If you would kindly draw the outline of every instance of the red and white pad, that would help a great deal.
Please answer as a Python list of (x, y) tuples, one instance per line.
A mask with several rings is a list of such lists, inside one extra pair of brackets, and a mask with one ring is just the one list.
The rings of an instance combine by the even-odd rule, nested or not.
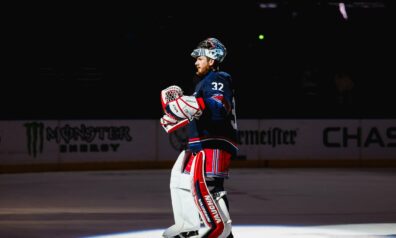
[(228, 236), (230, 231), (226, 230), (226, 224), (219, 208), (216, 200), (212, 196), (207, 186), (204, 173), (205, 171), (205, 154), (202, 150), (195, 156), (195, 160), (193, 164), (193, 181), (192, 188), (194, 200), (202, 219), (207, 227), (209, 228), (204, 237), (213, 238), (222, 238)]
[(198, 211), (194, 203), (193, 198), (191, 194), (191, 175), (182, 173), (185, 161), (189, 158), (189, 152), (183, 150), (179, 155), (171, 171), (170, 188), (172, 202), (172, 206), (175, 224), (165, 230), (162, 237), (169, 238), (179, 237), (180, 233), (192, 231), (199, 230), (200, 226), (200, 220)]

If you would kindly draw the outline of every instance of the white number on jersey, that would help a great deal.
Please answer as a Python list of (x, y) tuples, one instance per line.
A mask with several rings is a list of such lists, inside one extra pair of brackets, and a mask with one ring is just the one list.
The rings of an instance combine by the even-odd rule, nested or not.
[(213, 88), (212, 86), (212, 90), (220, 91), (224, 92), (223, 91), (224, 84), (219, 82), (212, 82)]

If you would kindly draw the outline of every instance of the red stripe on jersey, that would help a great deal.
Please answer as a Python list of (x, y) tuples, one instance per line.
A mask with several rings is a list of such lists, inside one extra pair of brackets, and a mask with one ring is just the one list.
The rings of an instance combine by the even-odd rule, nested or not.
[(212, 96), (213, 99), (218, 102), (222, 104), (228, 114), (231, 110), (231, 106), (228, 102), (224, 97), (222, 94), (216, 94)]

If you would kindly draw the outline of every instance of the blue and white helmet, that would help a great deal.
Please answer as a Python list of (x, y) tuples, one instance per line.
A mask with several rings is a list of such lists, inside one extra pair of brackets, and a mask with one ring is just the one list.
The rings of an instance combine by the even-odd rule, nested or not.
[(215, 38), (207, 38), (199, 43), (197, 47), (191, 54), (192, 57), (196, 58), (200, 56), (205, 56), (215, 60), (219, 62), (220, 63), (223, 61), (227, 54), (227, 51), (225, 47), (220, 41)]

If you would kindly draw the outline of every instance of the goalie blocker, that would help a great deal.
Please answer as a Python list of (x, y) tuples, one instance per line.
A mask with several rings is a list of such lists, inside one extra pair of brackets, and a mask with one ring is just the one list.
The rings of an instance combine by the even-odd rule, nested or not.
[(181, 96), (175, 100), (171, 101), (166, 104), (165, 110), (166, 114), (170, 115), (177, 119), (178, 120), (182, 120), (187, 119), (191, 122), (194, 118), (198, 119), (202, 114), (203, 109), (204, 111), (205, 105), (202, 98), (196, 98), (193, 96)]
[(161, 125), (167, 133), (171, 133), (180, 128), (183, 127), (189, 123), (189, 121), (190, 120), (186, 119), (179, 121), (172, 117), (167, 114), (166, 114), (160, 119), (160, 123)]

